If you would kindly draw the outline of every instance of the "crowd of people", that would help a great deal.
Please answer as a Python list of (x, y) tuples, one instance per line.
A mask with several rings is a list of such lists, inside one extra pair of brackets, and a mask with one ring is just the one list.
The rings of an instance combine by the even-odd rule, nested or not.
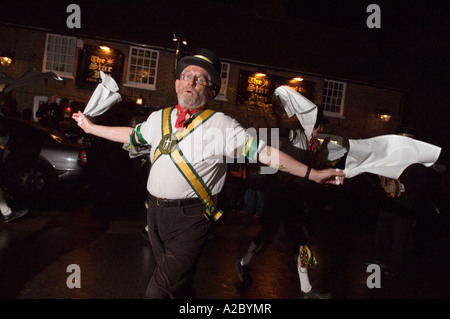
[(61, 129), (60, 123), (65, 121), (65, 113), (67, 109), (70, 109), (70, 103), (69, 99), (65, 98), (58, 99), (57, 95), (49, 96), (47, 101), (40, 104), (38, 109), (35, 114), (38, 122), (43, 125), (52, 129), (57, 130)]

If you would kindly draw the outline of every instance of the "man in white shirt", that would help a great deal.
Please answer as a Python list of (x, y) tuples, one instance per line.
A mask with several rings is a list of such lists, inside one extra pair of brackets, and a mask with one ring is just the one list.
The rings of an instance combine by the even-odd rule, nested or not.
[(242, 153), (248, 158), (318, 183), (342, 183), (345, 175), (334, 169), (316, 170), (303, 164), (252, 136), (235, 120), (221, 112), (214, 112), (206, 108), (206, 104), (219, 93), (221, 84), (221, 64), (215, 53), (205, 49), (197, 49), (192, 55), (183, 57), (177, 64), (175, 86), (179, 105), (152, 113), (147, 120), (134, 128), (130, 127), (110, 127), (93, 124), (82, 112), (74, 113), (72, 117), (85, 132), (114, 141), (133, 145), (146, 144), (151, 146), (152, 163), (147, 185), (150, 196), (147, 218), (150, 242), (157, 264), (146, 291), (145, 297), (157, 299), (170, 298), (195, 298), (193, 283), (197, 263), (214, 221), (222, 216), (215, 199), (222, 189), (225, 181), (227, 169), (226, 157), (235, 158)]

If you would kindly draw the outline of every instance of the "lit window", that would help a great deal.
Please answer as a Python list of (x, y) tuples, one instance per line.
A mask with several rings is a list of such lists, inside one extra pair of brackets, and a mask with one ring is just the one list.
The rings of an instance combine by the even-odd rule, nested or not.
[(46, 42), (43, 65), (43, 72), (52, 71), (58, 75), (63, 77), (68, 76), (72, 77), (73, 75), (74, 64), (76, 49), (77, 39), (74, 37), (62, 36), (54, 34), (47, 34)]
[(128, 64), (127, 81), (126, 80), (127, 85), (139, 88), (146, 89), (155, 89), (157, 76), (157, 71), (159, 55), (158, 51), (136, 47), (130, 47)]
[(222, 67), (221, 68), (221, 88), (219, 93), (216, 98), (217, 99), (222, 100), (226, 100), (227, 91), (228, 85), (229, 72), (230, 64), (228, 63), (221, 63)]
[(322, 101), (322, 105), (324, 109), (324, 112), (329, 113), (326, 115), (336, 115), (343, 116), (343, 110), (345, 94), (346, 83), (328, 80), (324, 80), (324, 85)]

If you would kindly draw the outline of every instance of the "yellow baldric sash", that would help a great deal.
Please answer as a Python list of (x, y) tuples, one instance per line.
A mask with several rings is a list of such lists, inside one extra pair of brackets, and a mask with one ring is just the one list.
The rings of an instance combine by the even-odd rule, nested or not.
[(170, 118), (174, 107), (169, 107), (162, 110), (162, 139), (154, 154), (152, 161), (152, 165), (162, 154), (169, 155), (175, 165), (202, 202), (204, 203), (206, 209), (205, 216), (210, 220), (216, 221), (221, 217), (223, 213), (217, 206), (217, 196), (212, 197), (210, 191), (203, 181), (183, 154), (178, 144), (186, 136), (192, 132), (213, 115), (215, 111), (208, 109), (199, 112), (193, 115), (190, 122), (182, 132), (172, 133), (171, 120)]

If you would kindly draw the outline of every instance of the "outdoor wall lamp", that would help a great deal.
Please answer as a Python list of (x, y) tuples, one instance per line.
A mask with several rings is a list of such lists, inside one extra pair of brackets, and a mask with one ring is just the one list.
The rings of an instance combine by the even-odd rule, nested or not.
[(6, 50), (4, 51), (3, 51), (0, 57), (0, 62), (2, 66), (10, 66), (13, 62), (15, 59), (15, 52), (11, 52), (10, 50)]
[(141, 105), (143, 104), (143, 97), (142, 92), (137, 98), (136, 100), (136, 104)]
[(255, 77), (256, 77), (258, 78), (267, 76), (267, 72), (262, 70), (260, 70), (255, 73)]
[(300, 82), (304, 80), (302, 77), (295, 77), (291, 79), (290, 82), (293, 83)]
[(106, 53), (110, 53), (112, 50), (110, 47), (106, 46), (102, 46), (104, 45), (98, 47), (100, 48), (100, 49)]
[(382, 121), (383, 122), (389, 122), (389, 121), (391, 117), (390, 112), (387, 110), (379, 110), (377, 109), (376, 113), (376, 117)]

